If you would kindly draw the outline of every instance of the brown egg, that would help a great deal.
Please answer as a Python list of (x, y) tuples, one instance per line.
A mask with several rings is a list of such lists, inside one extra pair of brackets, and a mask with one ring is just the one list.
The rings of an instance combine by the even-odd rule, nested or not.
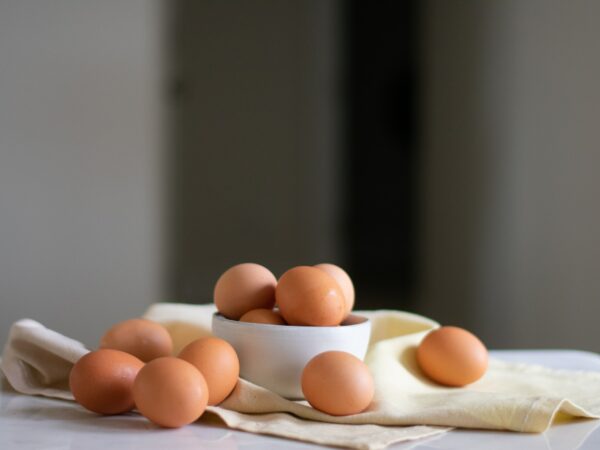
[(232, 267), (222, 274), (214, 287), (214, 302), (219, 312), (228, 319), (238, 320), (242, 315), (251, 310), (261, 308), (271, 309), (275, 302), (275, 288), (277, 281), (274, 275), (265, 267), (252, 263), (244, 263)]
[(284, 273), (277, 284), (276, 295), (280, 312), (286, 322), (291, 325), (326, 326), (335, 326), (340, 324), (344, 317), (345, 311), (345, 303), (343, 294), (335, 279), (321, 269), (307, 266), (300, 266), (291, 269)]
[(311, 359), (303, 370), (301, 382), (303, 392), (307, 401), (316, 409), (331, 415), (340, 416), (360, 413), (368, 407), (372, 400), (374, 393), (374, 383), (368, 368), (361, 360), (349, 353), (338, 351), (329, 351), (320, 354)]
[(133, 388), (133, 394), (136, 406), (140, 413), (157, 425), (169, 428), (177, 428), (196, 421), (206, 409), (208, 398), (208, 389), (205, 379), (198, 369), (188, 362), (174, 357), (160, 357), (146, 364), (139, 372), (135, 380)]
[(287, 325), (283, 318), (279, 312), (271, 309), (256, 309), (248, 312), (243, 315), (240, 319), (241, 322), (246, 322), (267, 324), (280, 325)]
[(443, 385), (459, 387), (472, 383), (482, 377), (486, 371), (488, 363), (488, 352), (483, 343), (471, 333), (461, 328), (450, 326), (445, 326), (430, 332), (422, 341), (417, 349), (417, 360), (423, 372), (431, 379)]
[(171, 356), (173, 345), (171, 337), (166, 329), (158, 323), (149, 320), (137, 318), (124, 321), (116, 324), (107, 331), (102, 338), (100, 344), (100, 348), (109, 348), (123, 351), (131, 354), (146, 362), (162, 356)]
[(354, 286), (350, 277), (343, 269), (336, 265), (325, 263), (324, 263), (313, 266), (324, 271), (334, 278), (340, 287), (344, 295), (345, 307), (345, 314), (344, 318), (350, 314), (353, 308), (355, 299), (355, 293)]
[(69, 378), (69, 386), (76, 401), (88, 410), (101, 414), (117, 414), (129, 411), (134, 408), (132, 389), (135, 377), (145, 364), (134, 356), (121, 351), (109, 349), (102, 349), (86, 354), (77, 361), (71, 370)]
[(238, 380), (240, 367), (238, 357), (233, 347), (226, 341), (222, 339), (214, 337), (209, 337), (196, 340), (186, 346), (181, 352), (178, 357), (194, 365), (203, 375), (207, 384), (209, 392), (208, 405), (215, 405), (220, 403), (232, 392), (236, 385)]

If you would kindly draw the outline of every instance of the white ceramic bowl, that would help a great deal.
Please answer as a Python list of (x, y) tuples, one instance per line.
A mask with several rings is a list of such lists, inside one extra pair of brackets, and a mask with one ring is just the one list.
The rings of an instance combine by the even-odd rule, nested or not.
[(318, 354), (332, 350), (344, 351), (354, 355), (362, 360), (365, 356), (370, 338), (371, 324), (368, 318), (352, 315), (339, 327), (286, 326), (241, 322), (227, 319), (216, 312), (212, 321), (212, 331), (214, 335), (228, 341), (235, 349), (240, 360), (240, 376), (245, 379), (290, 399), (300, 399), (304, 397), (301, 388), (301, 374), (308, 361)]

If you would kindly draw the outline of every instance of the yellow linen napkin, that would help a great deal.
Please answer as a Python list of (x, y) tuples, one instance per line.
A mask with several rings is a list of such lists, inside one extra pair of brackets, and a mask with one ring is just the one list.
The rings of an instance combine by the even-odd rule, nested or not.
[[(367, 411), (353, 416), (335, 417), (314, 410), (304, 402), (290, 401), (242, 379), (230, 397), (218, 407), (208, 407), (210, 412), (219, 416), (230, 427), (253, 432), (271, 434), (323, 444), (369, 449), (383, 448), (391, 443), (433, 435), (452, 426), (534, 432), (545, 431), (559, 412), (566, 416), (598, 418), (600, 414), (600, 373), (562, 371), (527, 365), (506, 363), (492, 360), (487, 374), (479, 381), (465, 388), (446, 388), (428, 381), (421, 373), (415, 361), (415, 348), (428, 331), (438, 326), (436, 322), (417, 315), (395, 311), (356, 312), (372, 319), (372, 338), (366, 360), (374, 377), (376, 388), (375, 401)], [(87, 351), (80, 343), (54, 332), (31, 320), (24, 320), (14, 324), (0, 365), (13, 388), (25, 393), (72, 399), (67, 389), (66, 380), (71, 364)], [(173, 335), (176, 351), (195, 338), (210, 334), (210, 325), (214, 307), (210, 305), (187, 305), (162, 303), (153, 305), (143, 316), (164, 324)]]
[[(357, 311), (356, 314), (368, 317), (372, 320), (371, 342), (365, 361), (369, 366), (374, 377), (376, 389), (374, 402), (367, 411), (353, 416), (333, 417), (315, 410), (304, 404), (286, 400), (273, 393), (246, 382), (239, 383), (234, 393), (220, 406), (245, 413), (266, 413), (275, 410), (288, 412), (306, 419), (339, 423), (394, 425), (432, 425), (471, 428), (509, 430), (523, 432), (543, 432), (550, 426), (555, 415), (560, 412), (573, 417), (600, 418), (600, 373), (564, 371), (537, 366), (490, 360), (489, 369), (483, 378), (464, 388), (443, 387), (430, 381), (421, 373), (415, 358), (416, 347), (428, 331), (439, 326), (436, 322), (418, 315), (397, 311), (375, 311)], [(182, 331), (180, 323), (184, 322), (188, 333), (177, 336), (175, 345), (179, 347), (210, 330), (210, 319), (214, 310), (213, 305), (180, 305), (164, 303), (152, 305), (144, 317), (166, 324), (168, 328)]]
[[(306, 420), (307, 416), (301, 414), (297, 417), (285, 412), (286, 405), (293, 403), (245, 380), (241, 380), (229, 399), (231, 406), (208, 407), (200, 421), (211, 421), (210, 415), (217, 415), (228, 427), (255, 433), (267, 434), (321, 444), (358, 449), (373, 450), (384, 448), (393, 443), (427, 437), (442, 433), (449, 428), (422, 426), (383, 426), (368, 422), (360, 425), (328, 423), (326, 414), (318, 414), (322, 421)], [(12, 387), (21, 393), (74, 400), (68, 388), (68, 375), (73, 364), (88, 351), (81, 343), (47, 328), (34, 320), (24, 319), (13, 324), (0, 364), (1, 368)], [(144, 316), (162, 323), (173, 336), (175, 354), (191, 340), (210, 334), (212, 315), (215, 311), (213, 305), (190, 305), (161, 303), (152, 306)], [(305, 405), (298, 405), (303, 412), (311, 412), (312, 408)], [(260, 414), (247, 414), (255, 408), (265, 412)], [(386, 326), (381, 326), (379, 331), (386, 332)], [(407, 329), (418, 325), (410, 323)], [(427, 327), (431, 322), (424, 318)], [(234, 410), (239, 403), (239, 411)]]

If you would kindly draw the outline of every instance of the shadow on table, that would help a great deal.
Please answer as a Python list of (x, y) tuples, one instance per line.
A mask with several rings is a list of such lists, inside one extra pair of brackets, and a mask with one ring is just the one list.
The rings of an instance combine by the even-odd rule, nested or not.
[(174, 448), (178, 447), (226, 450), (238, 450), (237, 440), (231, 431), (225, 427), (222, 421), (209, 413), (199, 420), (202, 426), (189, 425), (178, 429), (167, 429), (155, 425), (137, 413), (133, 412), (118, 415), (104, 416), (95, 414), (70, 401), (24, 395), (11, 392), (2, 396), (2, 407), (0, 413), (7, 424), (8, 435), (3, 435), (1, 441), (5, 439), (7, 443), (36, 443), (42, 435), (49, 447), (56, 445), (64, 447), (106, 450), (114, 444), (121, 448)]

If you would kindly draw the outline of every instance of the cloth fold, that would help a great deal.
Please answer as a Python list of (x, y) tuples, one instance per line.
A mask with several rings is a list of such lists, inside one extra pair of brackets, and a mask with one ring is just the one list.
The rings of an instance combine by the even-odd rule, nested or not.
[[(421, 373), (415, 358), (416, 347), (429, 330), (439, 327), (435, 321), (413, 314), (396, 311), (356, 311), (372, 320), (372, 338), (365, 361), (373, 374), (376, 390), (374, 401), (367, 411), (353, 416), (335, 417), (317, 411), (306, 403), (287, 400), (268, 390), (241, 379), (233, 393), (219, 406), (207, 408), (208, 413), (216, 415), (230, 427), (247, 431), (274, 435), (322, 444), (372, 450), (382, 448), (396, 442), (426, 437), (441, 433), (452, 427), (505, 430), (525, 432), (543, 432), (550, 426), (555, 416), (600, 418), (600, 373), (555, 370), (542, 367), (491, 360), (488, 371), (482, 379), (464, 388), (447, 388), (431, 382)], [(72, 400), (68, 387), (68, 373), (74, 362), (88, 351), (81, 343), (51, 330), (32, 320), (24, 319), (13, 324), (0, 365), (9, 383), (19, 392)], [(143, 317), (162, 323), (173, 336), (175, 352), (194, 339), (209, 335), (214, 305), (191, 305), (160, 303), (151, 306)]]

